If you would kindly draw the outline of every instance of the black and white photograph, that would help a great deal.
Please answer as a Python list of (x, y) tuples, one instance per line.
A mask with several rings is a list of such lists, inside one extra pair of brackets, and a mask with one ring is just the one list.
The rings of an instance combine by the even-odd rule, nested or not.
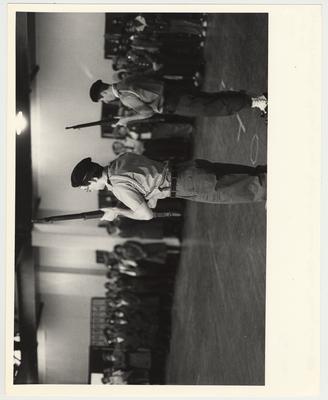
[(267, 90), (268, 62), (268, 13), (207, 14), (203, 13), (18, 13), (16, 17), (16, 230), (15, 257), (16, 270), (14, 383), (70, 384), (265, 385), (265, 328), (267, 120), (269, 94)]
[(262, 11), (200, 12), (150, 11), (134, 8), (130, 11), (114, 12), (16, 11), (15, 16), (15, 162), (14, 276), (12, 362), (12, 384), (16, 387), (23, 385), (88, 385), (102, 387), (106, 385), (201, 385), (266, 388), (269, 373), (267, 307), (271, 300), (268, 296), (267, 242), (271, 159), (268, 155), (271, 133), (269, 66), (269, 12)]

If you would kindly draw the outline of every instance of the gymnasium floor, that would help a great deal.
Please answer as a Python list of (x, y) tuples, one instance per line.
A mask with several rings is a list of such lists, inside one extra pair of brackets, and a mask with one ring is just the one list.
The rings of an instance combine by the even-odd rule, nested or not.
[[(172, 332), (170, 350), (167, 361), (166, 384), (182, 384), (263, 385), (265, 381), (265, 295), (266, 273), (266, 215), (265, 204), (235, 205), (210, 205), (191, 203), (187, 206), (182, 255), (175, 286), (172, 315)], [(267, 14), (213, 14), (208, 16), (208, 32), (205, 47), (206, 68), (204, 89), (210, 91), (229, 89), (242, 89), (255, 93), (267, 92), (268, 34), (268, 23)], [(198, 121), (198, 129), (195, 135), (195, 157), (216, 161), (242, 163), (250, 165), (265, 164), (267, 157), (267, 125), (258, 110), (245, 110), (235, 116), (220, 118), (205, 118)]]

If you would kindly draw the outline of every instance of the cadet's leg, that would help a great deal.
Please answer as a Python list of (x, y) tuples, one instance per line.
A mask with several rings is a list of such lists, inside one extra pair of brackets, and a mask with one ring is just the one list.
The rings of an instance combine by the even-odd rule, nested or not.
[(170, 123), (159, 123), (154, 126), (152, 134), (153, 134), (152, 138), (156, 140), (156, 139), (179, 138), (189, 140), (191, 136), (193, 129), (192, 125), (188, 123), (176, 123), (172, 122)]
[(175, 112), (176, 114), (188, 116), (202, 116), (206, 117), (225, 116), (232, 115), (244, 108), (248, 107), (250, 108), (252, 104), (252, 97), (244, 92), (227, 91), (229, 92), (219, 92), (215, 93), (197, 92), (190, 94), (186, 94), (182, 95), (177, 105)]
[(262, 113), (266, 114), (267, 104), (267, 98), (263, 95), (254, 97), (242, 91), (223, 91), (214, 93), (200, 92), (185, 93), (181, 95), (175, 109), (174, 113), (179, 115), (190, 116), (203, 116), (207, 117), (224, 116), (232, 115), (245, 108), (258, 108)]
[(224, 163), (216, 163), (201, 159), (196, 159), (195, 161), (197, 166), (209, 172), (214, 173), (217, 177), (221, 177), (222, 175), (231, 174), (245, 174), (253, 176), (259, 175), (267, 172), (267, 165), (262, 165), (254, 167), (240, 164)]
[(235, 164), (228, 164), (212, 163), (206, 160), (197, 160), (177, 167), (178, 174), (176, 196), (177, 197), (199, 202), (222, 204), (231, 204), (255, 202), (266, 200), (266, 179), (265, 166), (256, 168)]

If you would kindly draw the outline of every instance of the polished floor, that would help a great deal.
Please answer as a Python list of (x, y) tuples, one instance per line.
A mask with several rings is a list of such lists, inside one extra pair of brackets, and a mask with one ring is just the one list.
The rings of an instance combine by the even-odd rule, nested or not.
[[(265, 324), (266, 248), (266, 211), (264, 203), (258, 204), (226, 206), (198, 204), (188, 204), (181, 262), (177, 276), (172, 315), (172, 333), (170, 351), (167, 360), (166, 384), (240, 385), (263, 385), (265, 381)], [(255, 93), (267, 91), (267, 42), (267, 14), (211, 14), (208, 19), (208, 33), (205, 49), (207, 63), (204, 89), (211, 91), (227, 89), (243, 89)], [(243, 163), (250, 165), (265, 164), (267, 156), (267, 126), (257, 110), (244, 110), (236, 116), (220, 118), (205, 118), (198, 121), (198, 131), (195, 136), (195, 157), (216, 161)]]

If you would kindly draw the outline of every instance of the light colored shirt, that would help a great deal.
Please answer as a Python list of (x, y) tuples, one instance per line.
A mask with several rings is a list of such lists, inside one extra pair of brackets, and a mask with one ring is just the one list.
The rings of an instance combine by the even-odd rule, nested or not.
[[(147, 115), (151, 115), (154, 113), (161, 113), (163, 110), (163, 101), (161, 97), (152, 95), (150, 96), (148, 92), (144, 92), (147, 94), (142, 97), (137, 91), (129, 90), (125, 90), (121, 89), (119, 92), (119, 98), (122, 104), (128, 108), (132, 109), (137, 113)], [(156, 97), (151, 101), (145, 102), (148, 97)]]
[(139, 15), (139, 16), (136, 17), (135, 20), (140, 23), (140, 27), (139, 25), (136, 29), (138, 31), (143, 31), (147, 26), (147, 24), (145, 18)]
[(137, 261), (129, 260), (122, 259), (121, 258), (120, 263), (125, 266), (137, 267), (139, 265), (135, 262)]
[(121, 124), (125, 125), (131, 121), (150, 118), (155, 113), (163, 113), (164, 97), (164, 85), (163, 81), (154, 79), (146, 76), (138, 77), (128, 77), (117, 83), (113, 87), (113, 92), (116, 97), (118, 97), (123, 105), (135, 111), (136, 114), (132, 116), (123, 118), (120, 121)]
[(107, 172), (110, 183), (107, 186), (119, 200), (132, 210), (135, 211), (145, 200), (150, 208), (156, 207), (157, 201), (170, 196), (171, 188), (171, 173), (167, 162), (162, 162), (151, 160), (144, 156), (131, 153), (125, 153), (112, 162), (108, 167)]
[(118, 301), (116, 305), (117, 307), (128, 306), (129, 304), (130, 303), (126, 301), (122, 299), (121, 301), (120, 299), (119, 303)]
[(113, 93), (116, 98), (119, 98), (119, 94), (118, 90), (117, 90), (115, 85), (112, 85), (111, 88)]
[(131, 268), (128, 268), (128, 267), (121, 264), (119, 264), (119, 269), (120, 273), (131, 276), (137, 276), (137, 275), (136, 271), (131, 270)]
[(144, 140), (151, 139), (152, 137), (152, 132), (141, 132), (139, 133), (133, 130), (129, 130), (127, 136), (128, 134), (127, 138), (130, 138), (136, 140)]

